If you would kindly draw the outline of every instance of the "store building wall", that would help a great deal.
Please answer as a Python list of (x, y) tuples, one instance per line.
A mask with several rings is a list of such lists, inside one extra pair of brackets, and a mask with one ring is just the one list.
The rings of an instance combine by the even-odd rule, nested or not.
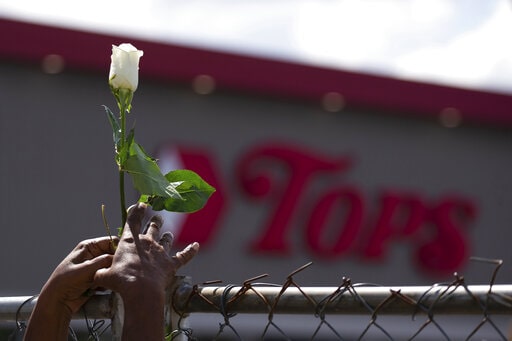
[[(203, 211), (189, 215), (165, 213), (166, 228), (173, 231), (181, 245), (196, 239), (202, 243), (201, 253), (181, 273), (191, 276), (195, 283), (219, 279), (227, 283), (239, 283), (255, 275), (269, 273), (268, 281), (282, 283), (289, 272), (311, 261), (313, 265), (299, 275), (298, 280), (305, 285), (338, 285), (344, 275), (356, 282), (371, 282), (386, 285), (420, 285), (451, 279), (454, 271), (464, 274), (470, 284), (488, 283), (493, 267), (487, 264), (468, 261), (471, 256), (503, 259), (505, 263), (498, 276), (498, 282), (510, 282), (512, 201), (511, 158), (512, 138), (507, 128), (466, 124), (453, 128), (445, 128), (435, 120), (350, 108), (337, 112), (326, 112), (321, 106), (298, 99), (276, 98), (225, 90), (202, 96), (186, 85), (142, 78), (133, 103), (136, 138), (151, 154), (158, 156), (162, 169), (188, 168), (195, 170), (217, 187), (217, 191)], [(82, 239), (105, 235), (99, 206), (105, 204), (110, 225), (115, 226), (119, 218), (117, 180), (110, 128), (102, 105), (116, 108), (106, 81), (107, 73), (66, 70), (57, 74), (45, 74), (38, 66), (6, 61), (0, 63), (0, 138), (2, 157), (0, 165), (2, 246), (0, 250), (1, 295), (29, 295), (37, 292), (58, 262)], [(128, 196), (133, 203), (138, 198), (135, 192)]]

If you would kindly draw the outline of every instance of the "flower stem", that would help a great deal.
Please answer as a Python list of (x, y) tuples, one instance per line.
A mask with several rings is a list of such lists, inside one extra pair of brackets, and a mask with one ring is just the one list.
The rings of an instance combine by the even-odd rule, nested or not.
[[(127, 104), (127, 93), (120, 89), (119, 93), (121, 96), (119, 103), (120, 113), (120, 150), (122, 153), (126, 153), (126, 115), (129, 110), (131, 99)], [(119, 170), (119, 181), (120, 199), (121, 219), (121, 228), (119, 233), (119, 237), (120, 236), (124, 228), (127, 218), (126, 205), (124, 180), (125, 178), (125, 173), (122, 165), (120, 165)], [(130, 96), (129, 92), (128, 96)]]
[(125, 198), (124, 181), (124, 171), (120, 169), (119, 172), (119, 179), (120, 199), (120, 203), (122, 222), (121, 229), (123, 229), (127, 219), (127, 215)]

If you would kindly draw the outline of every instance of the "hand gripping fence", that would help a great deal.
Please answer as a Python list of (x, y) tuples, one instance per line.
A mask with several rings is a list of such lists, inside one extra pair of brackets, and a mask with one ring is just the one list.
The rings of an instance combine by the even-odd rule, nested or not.
[[(507, 340), (511, 337), (512, 307), (512, 285), (496, 285), (494, 281), (503, 261), (478, 258), (474, 260), (494, 264), (495, 268), (488, 285), (467, 285), (463, 276), (455, 273), (452, 282), (434, 284), (430, 286), (415, 286), (391, 287), (365, 283), (353, 283), (351, 279), (343, 277), (339, 285), (334, 287), (309, 287), (299, 285), (294, 276), (311, 266), (311, 262), (289, 273), (283, 284), (276, 284), (257, 282), (268, 275), (264, 274), (245, 280), (241, 285), (218, 286), (220, 280), (193, 285), (188, 277), (179, 277), (169, 294), (169, 306), (167, 320), (171, 328), (167, 339), (184, 340), (197, 340), (193, 325), (189, 326), (189, 319), (198, 313), (218, 316), (219, 323), (208, 326), (208, 339), (221, 340), (240, 340), (253, 339), (296, 340), (288, 323), (278, 322), (278, 316), (310, 315), (312, 329), (307, 333), (302, 333), (300, 339), (359, 340), (427, 340), (434, 335), (437, 340), (481, 339), (494, 340)], [(114, 313), (111, 294), (92, 296), (76, 319), (83, 319), (85, 314), (89, 339), (99, 340), (109, 325), (100, 323), (113, 318)], [(0, 297), (0, 320), (17, 322), (16, 328), (22, 328), (37, 300), (30, 297)], [(238, 326), (234, 316), (254, 314), (263, 316), (259, 335), (246, 335), (244, 328)], [(387, 326), (386, 317), (411, 317), (399, 323), (414, 323), (413, 329), (409, 328), (409, 334), (404, 336), (402, 331), (399, 336), (394, 334), (397, 329)], [(444, 318), (453, 316), (465, 318), (472, 317), (470, 324), (464, 323), (463, 338), (459, 330), (456, 335), (451, 335), (450, 321), (446, 322)], [(339, 322), (339, 316), (358, 317), (360, 328), (356, 331)]]

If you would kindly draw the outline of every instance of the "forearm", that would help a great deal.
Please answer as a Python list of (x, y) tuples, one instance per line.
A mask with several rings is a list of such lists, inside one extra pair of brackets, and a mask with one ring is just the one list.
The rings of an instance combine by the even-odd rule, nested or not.
[(164, 340), (164, 316), (165, 292), (149, 292), (142, 289), (137, 296), (123, 297), (124, 313), (123, 334), (122, 341), (137, 341), (141, 340), (150, 341), (160, 341)]
[(69, 330), (69, 326), (72, 315), (68, 307), (49, 297), (43, 292), (39, 297), (32, 313), (30, 317), (27, 329), (24, 338), (25, 341), (63, 341), (67, 340)]

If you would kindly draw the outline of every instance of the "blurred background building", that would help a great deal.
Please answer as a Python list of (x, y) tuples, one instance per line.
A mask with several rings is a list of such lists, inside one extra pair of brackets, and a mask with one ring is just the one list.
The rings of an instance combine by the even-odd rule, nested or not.
[[(494, 267), (469, 260), (473, 256), (505, 260), (496, 281), (511, 283), (512, 159), (512, 48), (507, 37), (512, 30), (512, 7), (508, 1), (388, 1), (271, 2), (266, 4), (197, 1), (185, 4), (174, 1), (88, 3), (19, 1), (14, 3), (0, 2), (0, 140), (3, 152), (0, 165), (2, 246), (0, 250), (1, 296), (36, 294), (54, 267), (79, 240), (105, 234), (100, 209), (104, 203), (111, 226), (118, 221), (117, 178), (110, 129), (102, 104), (116, 109), (107, 82), (111, 45), (129, 41), (144, 52), (132, 113), (138, 141), (159, 158), (162, 169), (192, 168), (218, 189), (203, 211), (192, 214), (165, 214), (166, 228), (174, 232), (180, 245), (196, 240), (202, 243), (201, 253), (183, 272), (197, 283), (219, 279), (233, 284), (266, 272), (270, 282), (282, 283), (287, 274), (311, 260), (315, 263), (298, 277), (301, 284), (337, 286), (345, 275), (355, 282), (370, 282), (385, 285), (426, 285), (451, 279), (454, 272), (464, 274), (470, 284), (488, 283)], [(137, 193), (130, 193), (130, 201), (137, 201)]]

